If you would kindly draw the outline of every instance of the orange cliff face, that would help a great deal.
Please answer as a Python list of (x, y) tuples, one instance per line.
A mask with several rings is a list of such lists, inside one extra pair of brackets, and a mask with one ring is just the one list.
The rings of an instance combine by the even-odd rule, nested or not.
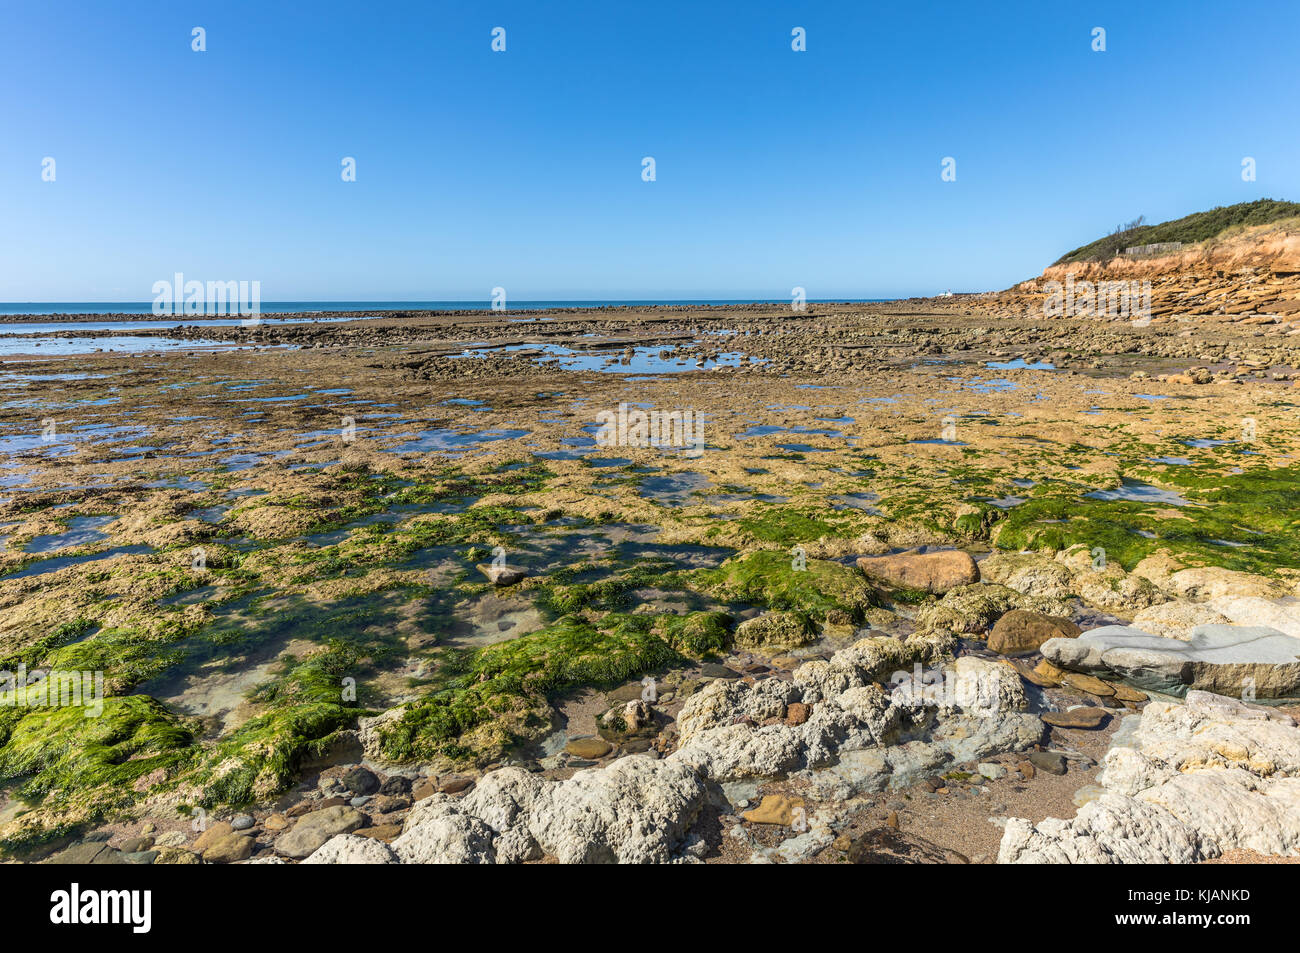
[(1045, 316), (1086, 316), (1153, 323), (1164, 321), (1212, 320), (1259, 326), (1263, 334), (1300, 334), (1300, 219), (1232, 231), (1170, 253), (1147, 256), (1119, 256), (1103, 262), (1077, 262), (1048, 266), (1040, 277), (1020, 283), (1013, 288), (980, 296), (982, 307), (991, 304), (1010, 313)]

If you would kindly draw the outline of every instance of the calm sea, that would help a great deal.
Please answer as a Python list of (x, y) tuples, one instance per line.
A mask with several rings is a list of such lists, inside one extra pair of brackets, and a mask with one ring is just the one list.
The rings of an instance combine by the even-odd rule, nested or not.
[[(260, 304), (261, 313), (359, 312), (405, 310), (490, 310), (491, 300), (473, 301), (267, 301)], [(113, 314), (153, 315), (152, 302), (0, 302), (0, 315)], [(789, 303), (789, 298), (777, 299), (697, 299), (663, 300), (652, 299), (509, 301), (508, 311), (618, 306), (697, 305), (731, 305), (761, 303)], [(879, 302), (889, 299), (810, 299), (808, 303), (830, 303), (843, 302), (860, 303)], [(200, 317), (200, 315), (167, 315), (168, 318)]]

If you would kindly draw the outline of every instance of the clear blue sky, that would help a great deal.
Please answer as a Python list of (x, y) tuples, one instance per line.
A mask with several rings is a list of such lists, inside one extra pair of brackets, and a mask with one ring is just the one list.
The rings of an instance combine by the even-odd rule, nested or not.
[[(261, 280), (263, 299), (485, 299), (500, 284), (513, 300), (568, 297), (785, 297), (798, 284), (812, 297), (886, 297), (1002, 287), (1035, 273), (1060, 254), (1141, 213), (1151, 222), (1260, 196), (1300, 200), (1300, 4), (1287, 0), (1234, 6), (1211, 2), (1076, 3), (676, 2), (314, 2), (6, 2), (0, 22), (0, 300), (149, 300), (152, 283), (180, 271), (197, 280)], [(357, 158), (357, 182), (340, 181), (342, 157)], [(206, 28), (207, 52), (191, 52), (191, 27)], [(792, 27), (807, 28), (807, 52), (790, 50)], [(1258, 181), (1241, 181), (1242, 156), (1257, 159)], [(490, 51), (494, 26), (507, 28), (507, 52)], [(957, 181), (940, 181), (942, 157), (957, 159)], [(1107, 52), (1091, 51), (1092, 27), (1107, 29)], [(657, 182), (641, 181), (641, 158), (656, 158)], [(43, 157), (56, 158), (56, 182), (41, 182)]]

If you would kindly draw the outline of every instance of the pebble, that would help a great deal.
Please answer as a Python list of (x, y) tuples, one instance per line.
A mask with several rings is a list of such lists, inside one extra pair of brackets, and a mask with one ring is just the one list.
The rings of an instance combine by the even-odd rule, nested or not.
[(612, 745), (603, 739), (594, 738), (580, 738), (570, 739), (565, 746), (565, 751), (578, 759), (589, 760), (599, 759), (612, 752)]
[(251, 815), (245, 814), (241, 814), (235, 816), (230, 823), (233, 830), (238, 831), (250, 829), (254, 826), (255, 820)]
[(1031, 753), (1027, 761), (1035, 768), (1056, 775), (1062, 775), (1066, 774), (1067, 769), (1065, 756), (1057, 752), (1044, 751)]

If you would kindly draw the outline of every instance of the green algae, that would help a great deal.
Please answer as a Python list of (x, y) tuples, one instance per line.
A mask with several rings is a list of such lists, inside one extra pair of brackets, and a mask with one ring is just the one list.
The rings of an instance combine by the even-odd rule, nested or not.
[(838, 614), (844, 614), (850, 622), (861, 623), (865, 610), (882, 604), (879, 595), (857, 568), (825, 560), (803, 559), (803, 568), (795, 568), (800, 558), (784, 552), (763, 550), (729, 560), (715, 570), (699, 570), (692, 576), (692, 585), (709, 594), (728, 601), (753, 603), (770, 609), (802, 612), (815, 621), (837, 621)]
[(380, 727), (380, 746), (386, 757), (396, 761), (437, 758), (483, 762), (498, 758), (521, 742), (537, 739), (551, 725), (550, 699), (575, 688), (619, 685), (634, 676), (683, 662), (682, 657), (665, 641), (652, 633), (653, 617), (613, 613), (594, 624), (569, 615), (541, 630), (471, 652), (446, 654), (443, 666), (446, 687), (402, 710), (400, 716)]

